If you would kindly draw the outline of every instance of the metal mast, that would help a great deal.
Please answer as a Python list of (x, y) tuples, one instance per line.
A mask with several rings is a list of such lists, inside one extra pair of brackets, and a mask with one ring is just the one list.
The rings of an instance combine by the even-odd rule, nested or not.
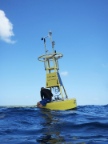
[[(40, 56), (39, 58), (38, 56), (38, 60), (44, 62), (44, 64), (46, 72), (46, 88), (50, 88), (52, 91), (52, 88), (55, 92), (55, 95), (57, 95), (57, 98), (60, 99), (59, 95), (60, 97), (61, 95), (61, 99), (64, 100), (66, 98), (68, 98), (66, 91), (63, 84), (60, 76), (59, 71), (58, 59), (59, 59), (64, 56), (60, 53), (57, 53), (55, 49), (54, 51), (54, 47), (55, 43), (56, 42), (52, 41), (52, 32), (50, 32), (47, 34), (49, 35), (40, 39), (44, 41), (45, 54)], [(48, 51), (46, 47), (46, 38), (50, 38), (51, 43), (52, 47), (52, 53), (49, 53), (48, 55)]]

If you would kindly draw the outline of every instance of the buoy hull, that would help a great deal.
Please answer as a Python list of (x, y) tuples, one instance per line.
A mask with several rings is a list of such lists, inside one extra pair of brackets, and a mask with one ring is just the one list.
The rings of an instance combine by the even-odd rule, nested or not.
[(53, 101), (49, 103), (46, 104), (48, 105), (41, 107), (44, 108), (52, 110), (68, 110), (73, 109), (77, 107), (76, 100), (77, 99), (67, 99), (65, 100), (57, 101)]

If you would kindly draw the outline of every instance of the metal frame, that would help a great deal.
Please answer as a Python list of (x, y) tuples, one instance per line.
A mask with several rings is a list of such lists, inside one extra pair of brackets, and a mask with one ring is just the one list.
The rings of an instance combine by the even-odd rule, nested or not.
[[(64, 56), (62, 55), (64, 54), (58, 53), (56, 53), (56, 51), (54, 49), (55, 42), (53, 41), (52, 40), (52, 32), (49, 32), (48, 36), (45, 37), (40, 40), (43, 40), (44, 42), (45, 54), (38, 57), (38, 60), (42, 62), (44, 62), (44, 66), (46, 71), (46, 88), (50, 88), (52, 91), (52, 88), (57, 87), (59, 88), (60, 93), (62, 97), (62, 100), (64, 100), (64, 98), (68, 98), (66, 91), (63, 84), (61, 80), (61, 78), (59, 74), (59, 70), (58, 59), (59, 59)], [(48, 38), (49, 36), (52, 46), (53, 53), (49, 54), (46, 52), (48, 52), (46, 46), (46, 38)], [(51, 62), (54, 65), (52, 66), (51, 67)]]

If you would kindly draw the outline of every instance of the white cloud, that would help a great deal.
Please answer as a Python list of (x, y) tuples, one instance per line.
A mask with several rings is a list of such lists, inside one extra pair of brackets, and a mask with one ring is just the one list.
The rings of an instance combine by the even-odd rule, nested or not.
[(68, 72), (66, 71), (59, 73), (63, 76), (67, 76), (68, 74)]
[(6, 16), (4, 12), (5, 11), (0, 10), (0, 39), (8, 43), (15, 43), (15, 41), (11, 40), (11, 37), (14, 36), (13, 29), (13, 25)]

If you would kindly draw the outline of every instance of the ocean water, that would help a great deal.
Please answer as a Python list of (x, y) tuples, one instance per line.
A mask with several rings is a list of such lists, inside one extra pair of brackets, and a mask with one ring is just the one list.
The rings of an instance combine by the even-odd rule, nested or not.
[(42, 109), (41, 109), (34, 107), (22, 107), (14, 108), (4, 107), (0, 107), (0, 144), (108, 144), (108, 105), (102, 106), (95, 106), (92, 105), (88, 106), (78, 106), (77, 109), (73, 110), (63, 111), (53, 111)]

